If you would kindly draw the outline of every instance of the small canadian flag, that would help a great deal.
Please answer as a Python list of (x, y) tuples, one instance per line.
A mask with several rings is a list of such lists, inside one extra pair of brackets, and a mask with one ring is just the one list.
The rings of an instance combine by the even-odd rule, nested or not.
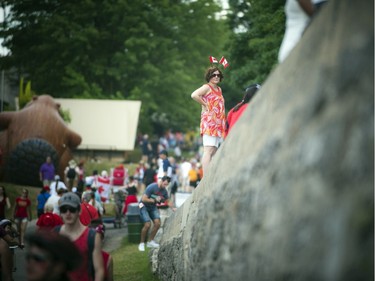
[(223, 65), (224, 69), (228, 67), (229, 65), (228, 61), (226, 60), (224, 56), (220, 59), (219, 63)]
[(218, 63), (218, 61), (215, 57), (211, 56), (210, 55), (209, 59), (211, 63)]

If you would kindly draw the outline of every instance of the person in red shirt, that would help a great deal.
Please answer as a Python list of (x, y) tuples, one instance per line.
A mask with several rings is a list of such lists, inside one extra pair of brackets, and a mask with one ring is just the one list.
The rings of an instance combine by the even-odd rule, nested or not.
[(137, 195), (137, 182), (134, 177), (134, 176), (129, 176), (130, 182), (128, 183), (126, 188), (127, 194), (125, 201), (123, 205), (122, 212), (123, 215), (126, 215), (128, 207), (129, 204), (138, 202)]
[(20, 248), (24, 248), (24, 238), (26, 231), (28, 221), (31, 221), (32, 218), (31, 213), (31, 202), (28, 197), (28, 190), (26, 189), (22, 189), (22, 194), (21, 196), (16, 198), (15, 202), (14, 215), (14, 221), (16, 222), (18, 233), (19, 231), (20, 237)]
[[(76, 194), (72, 192), (65, 193), (60, 199), (59, 202), (60, 215), (64, 223), (59, 230), (59, 233), (69, 238), (80, 251), (82, 258), (82, 263), (80, 267), (69, 273), (70, 281), (103, 281), (105, 272), (101, 246), (102, 244), (101, 238), (99, 233), (95, 233), (93, 244), (93, 247), (90, 251), (88, 244), (88, 239), (90, 239), (90, 229), (81, 223), (80, 219), (81, 205), (81, 200)], [(94, 278), (91, 269), (95, 274)], [(91, 271), (88, 272), (88, 267)]]
[(51, 230), (55, 227), (63, 224), (63, 222), (61, 218), (58, 214), (54, 214), (53, 212), (54, 208), (53, 205), (49, 204), (45, 206), (45, 208), (44, 213), (39, 217), (36, 223), (38, 231), (39, 230), (44, 230), (46, 231)]
[(226, 136), (228, 135), (230, 131), (234, 124), (235, 124), (242, 114), (246, 109), (250, 101), (254, 96), (261, 86), (258, 84), (252, 84), (245, 89), (245, 93), (240, 103), (239, 103), (228, 112), (226, 124)]

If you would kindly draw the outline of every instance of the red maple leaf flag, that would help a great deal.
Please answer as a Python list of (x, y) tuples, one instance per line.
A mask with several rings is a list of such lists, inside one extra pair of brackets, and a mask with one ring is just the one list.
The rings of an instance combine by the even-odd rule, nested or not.
[(220, 59), (219, 63), (223, 65), (224, 69), (229, 66), (229, 64), (227, 60), (226, 60), (224, 56)]
[(209, 59), (211, 63), (218, 63), (218, 61), (215, 57), (211, 56), (210, 55)]

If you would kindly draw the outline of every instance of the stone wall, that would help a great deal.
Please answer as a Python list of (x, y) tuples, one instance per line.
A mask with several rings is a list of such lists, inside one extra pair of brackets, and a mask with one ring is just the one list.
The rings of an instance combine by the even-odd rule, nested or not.
[(290, 56), (273, 71), (249, 107), (219, 150), (202, 182), (181, 208), (165, 221), (160, 249), (154, 253), (155, 259), (154, 267), (161, 280), (253, 280), (257, 281), (294, 280), (315, 280), (344, 281), (373, 280), (374, 178), (374, 79), (374, 35), (373, 0), (330, 0), (325, 8), (314, 21)]

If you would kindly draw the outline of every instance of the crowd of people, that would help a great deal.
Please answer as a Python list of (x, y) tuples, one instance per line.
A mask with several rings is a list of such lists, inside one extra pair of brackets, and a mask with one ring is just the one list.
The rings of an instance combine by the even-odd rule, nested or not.
[[(31, 209), (32, 203), (28, 195), (28, 189), (23, 188), (21, 194), (15, 199), (12, 216), (6, 219), (5, 209), (11, 209), (11, 204), (4, 186), (0, 186), (0, 212), (2, 216), (0, 222), (0, 255), (2, 280), (12, 280), (13, 265), (12, 248), (17, 247), (26, 250), (26, 273), (29, 280), (88, 280), (113, 280), (113, 262), (110, 254), (102, 250), (101, 244), (105, 233), (105, 226), (101, 219), (102, 214), (97, 207), (102, 203), (95, 200), (95, 188), (90, 191), (86, 190), (87, 196), (71, 191), (66, 187), (57, 188), (57, 192), (51, 195), (49, 186), (45, 185), (41, 190), (36, 201), (37, 211), (36, 232), (26, 235), (27, 223), (32, 220)], [(54, 180), (49, 185), (59, 187)], [(92, 269), (88, 274), (88, 268)]]
[[(55, 266), (59, 263), (63, 269), (50, 274), (57, 280), (113, 280), (113, 261), (109, 253), (104, 252), (101, 248), (101, 242), (104, 237), (105, 227), (102, 219), (105, 212), (104, 202), (114, 202), (119, 216), (124, 218), (129, 204), (134, 203), (140, 203), (140, 217), (144, 225), (141, 234), (140, 251), (144, 251), (145, 246), (158, 248), (159, 244), (153, 239), (160, 226), (160, 219), (159, 208), (171, 207), (175, 211), (175, 194), (178, 190), (188, 192), (197, 186), (202, 174), (201, 164), (194, 157), (189, 160), (173, 156), (161, 145), (162, 150), (158, 152), (157, 157), (149, 157), (146, 162), (142, 158), (135, 169), (134, 174), (130, 175), (128, 169), (122, 164), (115, 167), (109, 174), (105, 170), (99, 174), (95, 169), (90, 175), (86, 175), (83, 164), (77, 165), (74, 160), (70, 161), (62, 179), (57, 175), (49, 155), (39, 170), (42, 188), (37, 196), (35, 204), (37, 216), (36, 227), (38, 234), (26, 235), (27, 223), (32, 220), (32, 203), (29, 197), (28, 189), (23, 188), (21, 194), (15, 199), (14, 206), (10, 201), (4, 186), (0, 186), (0, 234), (3, 241), (12, 232), (6, 229), (7, 223), (12, 226), (12, 220), (15, 226), (8, 244), (24, 249), (26, 243), (27, 256), (27, 272), (30, 276), (30, 280), (39, 280), (46, 273), (34, 264), (39, 262)], [(81, 262), (74, 265), (66, 261), (71, 260), (49, 249), (49, 245), (56, 243), (56, 245), (67, 243), (69, 240), (78, 250)], [(46, 232), (58, 232), (57, 236), (53, 234), (54, 239), (45, 240), (43, 244), (38, 237), (44, 237)], [(4, 276), (7, 271), (11, 277), (13, 263), (2, 263)], [(86, 273), (91, 259), (95, 279)], [(4, 247), (4, 253), (0, 253), (4, 257), (12, 256), (10, 247)], [(104, 195), (103, 183), (107, 183), (110, 190), (108, 195)], [(11, 220), (5, 216), (6, 208), (13, 211)], [(68, 178), (69, 169), (75, 169), (74, 177)], [(150, 231), (149, 240), (146, 244), (145, 237)], [(87, 246), (93, 240), (92, 250)], [(45, 257), (54, 257), (54, 262)], [(90, 229), (94, 229), (94, 234), (90, 234)], [(4, 269), (9, 266), (9, 271)], [(81, 184), (82, 188), (76, 188)], [(153, 226), (151, 230), (151, 220)]]
[[(83, 161), (78, 164), (73, 160), (69, 161), (69, 165), (66, 167), (63, 180), (61, 180), (55, 169), (50, 156), (46, 156), (46, 160), (41, 166), (39, 172), (42, 187), (35, 203), (37, 216), (36, 227), (36, 232), (26, 236), (27, 223), (32, 220), (32, 203), (29, 197), (29, 189), (23, 188), (20, 195), (11, 203), (4, 186), (0, 186), (0, 238), (1, 280), (12, 280), (13, 263), (12, 254), (12, 247), (17, 247), (26, 250), (27, 275), (29, 280), (88, 280), (113, 280), (113, 261), (110, 254), (102, 250), (101, 244), (105, 234), (105, 226), (102, 220), (104, 209), (103, 202), (109, 201), (108, 194), (100, 192), (100, 181), (109, 182), (108, 172), (104, 171), (99, 175), (95, 170), (91, 175), (85, 176)], [(6, 217), (6, 210), (11, 213), (10, 217)], [(56, 251), (56, 247), (64, 246), (64, 248)], [(88, 268), (92, 269), (88, 274)], [(14, 223), (15, 227), (11, 227)]]

